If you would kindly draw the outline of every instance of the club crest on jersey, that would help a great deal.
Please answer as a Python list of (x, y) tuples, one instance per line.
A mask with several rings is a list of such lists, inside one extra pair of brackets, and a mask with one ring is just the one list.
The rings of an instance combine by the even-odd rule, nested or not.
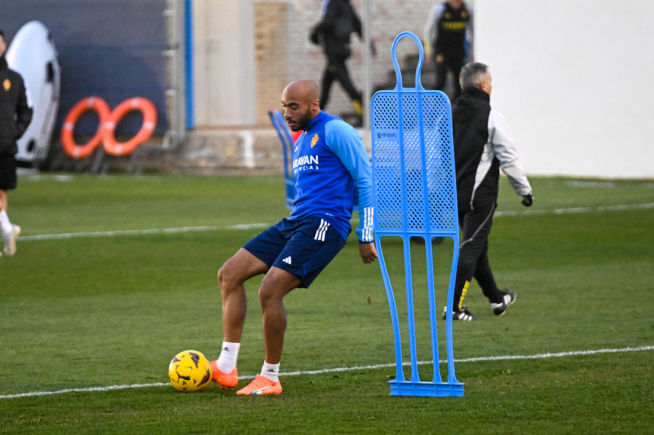
[(3, 83), (3, 88), (4, 86), (5, 91), (9, 91), (9, 90), (11, 87), (11, 83), (9, 79), (5, 79)]
[(319, 137), (317, 133), (313, 136), (313, 137), (311, 141), (311, 148), (313, 148), (317, 143), (319, 139)]

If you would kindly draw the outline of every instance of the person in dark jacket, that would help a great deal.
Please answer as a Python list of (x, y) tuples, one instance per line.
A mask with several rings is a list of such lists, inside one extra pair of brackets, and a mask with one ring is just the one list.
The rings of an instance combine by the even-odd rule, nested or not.
[(350, 34), (355, 33), (362, 39), (362, 28), (361, 23), (349, 0), (329, 0), (324, 8), (322, 20), (311, 30), (310, 39), (313, 43), (321, 46), (327, 61), (321, 83), (320, 108), (324, 110), (328, 103), (330, 90), (333, 83), (336, 79), (348, 95), (359, 117), (361, 117), (363, 112), (361, 92), (356, 89), (347, 70), (346, 61), (351, 56), (350, 41)]
[[(452, 112), (459, 222), (463, 232), (456, 277), (453, 310), (453, 320), (477, 320), (463, 303), (473, 276), (490, 302), (494, 315), (503, 315), (516, 298), (516, 294), (509, 290), (499, 290), (488, 262), (488, 240), (497, 204), (499, 185), (499, 168), (504, 172), (516, 193), (522, 197), (522, 205), (529, 207), (533, 202), (532, 190), (518, 156), (508, 124), (502, 114), (489, 105), (492, 87), (490, 71), (486, 65), (474, 62), (464, 66), (459, 77), (463, 95), (454, 103)], [(446, 314), (447, 306), (442, 316)]]
[(448, 71), (452, 72), (455, 78), (454, 83), (455, 99), (461, 95), (461, 89), (458, 82), (458, 77), (466, 59), (474, 60), (472, 49), (473, 25), (472, 8), (462, 0), (448, 0), (433, 7), (430, 12), (425, 25), (423, 39), (428, 62), (434, 61), (436, 73), (436, 80), (435, 89), (443, 91), (445, 85)]
[(19, 226), (11, 223), (7, 213), (8, 204), (7, 191), (16, 188), (17, 182), (16, 170), (17, 166), (15, 155), (18, 151), (16, 141), (23, 135), (32, 119), (32, 110), (28, 92), (20, 74), (8, 68), (7, 62), (4, 55), (7, 47), (2, 30), (0, 30), (0, 231), (3, 237), (4, 245), (3, 252), (8, 255), (14, 255), (16, 251), (16, 240), (21, 230)]

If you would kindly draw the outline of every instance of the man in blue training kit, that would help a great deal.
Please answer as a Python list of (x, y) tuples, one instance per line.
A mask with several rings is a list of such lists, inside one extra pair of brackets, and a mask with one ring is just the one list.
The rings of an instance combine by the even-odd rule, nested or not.
[(291, 216), (264, 231), (244, 245), (218, 272), (218, 282), (221, 289), (224, 339), (219, 359), (211, 362), (213, 380), (225, 388), (234, 388), (238, 382), (236, 364), (246, 311), (245, 281), (256, 275), (265, 274), (258, 293), (262, 312), (265, 348), (265, 360), (260, 375), (246, 387), (236, 392), (240, 395), (281, 394), (282, 389), (278, 376), (286, 323), (286, 314), (283, 304), (283, 297), (297, 287), (307, 288), (343, 247), (351, 230), (350, 221), (353, 208), (355, 188), (358, 192), (360, 224), (357, 230), (360, 255), (364, 263), (371, 263), (378, 259), (373, 236), (373, 191), (371, 166), (360, 135), (349, 125), (339, 118), (320, 111), (319, 87), (310, 79), (291, 82), (284, 90), (282, 98), (285, 120), (292, 131), (304, 130), (294, 145), (293, 168), (297, 192)]

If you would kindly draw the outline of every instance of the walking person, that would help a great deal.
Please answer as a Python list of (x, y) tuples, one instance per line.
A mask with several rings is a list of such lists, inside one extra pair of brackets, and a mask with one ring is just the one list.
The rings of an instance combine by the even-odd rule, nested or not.
[(20, 74), (13, 70), (9, 69), (5, 56), (7, 45), (4, 38), (4, 32), (0, 29), (0, 229), (4, 243), (3, 252), (7, 255), (14, 255), (16, 251), (16, 240), (21, 231), (19, 226), (11, 223), (8, 213), (8, 199), (7, 192), (17, 188), (17, 163), (15, 155), (18, 151), (17, 141), (23, 134), (31, 121), (33, 112), (29, 93)]
[(472, 8), (462, 0), (449, 0), (433, 7), (428, 16), (424, 29), (424, 42), (427, 62), (434, 62), (436, 74), (435, 90), (443, 90), (445, 86), (448, 72), (452, 72), (454, 79), (454, 100), (461, 95), (461, 88), (458, 82), (459, 74), (467, 59), (474, 60), (472, 43), (473, 29)]
[[(500, 112), (490, 106), (492, 79), (490, 71), (486, 65), (474, 62), (464, 66), (459, 77), (463, 95), (453, 104), (452, 116), (459, 222), (463, 233), (456, 276), (453, 306), (453, 319), (469, 321), (478, 319), (463, 304), (473, 276), (488, 299), (494, 315), (503, 315), (516, 298), (515, 292), (508, 290), (499, 290), (488, 262), (488, 240), (497, 204), (500, 168), (506, 174), (511, 185), (517, 194), (522, 197), (522, 204), (527, 207), (533, 204), (532, 190), (518, 155), (507, 121)], [(442, 315), (445, 319), (447, 307)]]
[(346, 64), (347, 59), (351, 56), (350, 35), (355, 32), (362, 39), (362, 27), (361, 22), (349, 0), (327, 0), (323, 8), (323, 15), (321, 21), (311, 30), (310, 39), (313, 43), (321, 46), (326, 58), (326, 63), (321, 82), (320, 108), (324, 111), (328, 104), (331, 87), (334, 81), (338, 81), (349, 97), (361, 123), (363, 111), (361, 92), (356, 89), (350, 77)]
[(213, 380), (225, 388), (234, 388), (238, 382), (237, 360), (246, 310), (246, 296), (243, 283), (254, 276), (265, 274), (258, 293), (263, 319), (265, 359), (260, 375), (247, 386), (235, 393), (239, 395), (282, 394), (282, 388), (278, 376), (286, 325), (286, 313), (282, 299), (295, 288), (307, 288), (343, 247), (351, 230), (350, 222), (353, 206), (355, 188), (358, 192), (360, 224), (356, 231), (359, 241), (359, 252), (364, 264), (373, 263), (377, 257), (372, 230), (373, 204), (372, 170), (361, 137), (354, 128), (339, 118), (320, 111), (318, 86), (311, 80), (300, 80), (289, 84), (284, 90), (282, 98), (285, 119), (291, 131), (304, 131), (295, 143), (293, 153), (293, 168), (297, 193), (291, 215), (263, 232), (248, 242), (228, 260), (218, 272), (218, 280), (222, 296), (223, 340), (220, 357), (211, 363)]

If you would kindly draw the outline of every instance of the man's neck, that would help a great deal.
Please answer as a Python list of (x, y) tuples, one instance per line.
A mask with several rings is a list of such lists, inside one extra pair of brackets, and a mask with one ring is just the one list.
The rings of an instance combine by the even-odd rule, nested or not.
[(312, 125), (313, 124), (315, 119), (322, 113), (322, 110), (319, 109), (317, 113), (311, 118), (307, 124), (304, 129), (305, 131), (309, 129)]

